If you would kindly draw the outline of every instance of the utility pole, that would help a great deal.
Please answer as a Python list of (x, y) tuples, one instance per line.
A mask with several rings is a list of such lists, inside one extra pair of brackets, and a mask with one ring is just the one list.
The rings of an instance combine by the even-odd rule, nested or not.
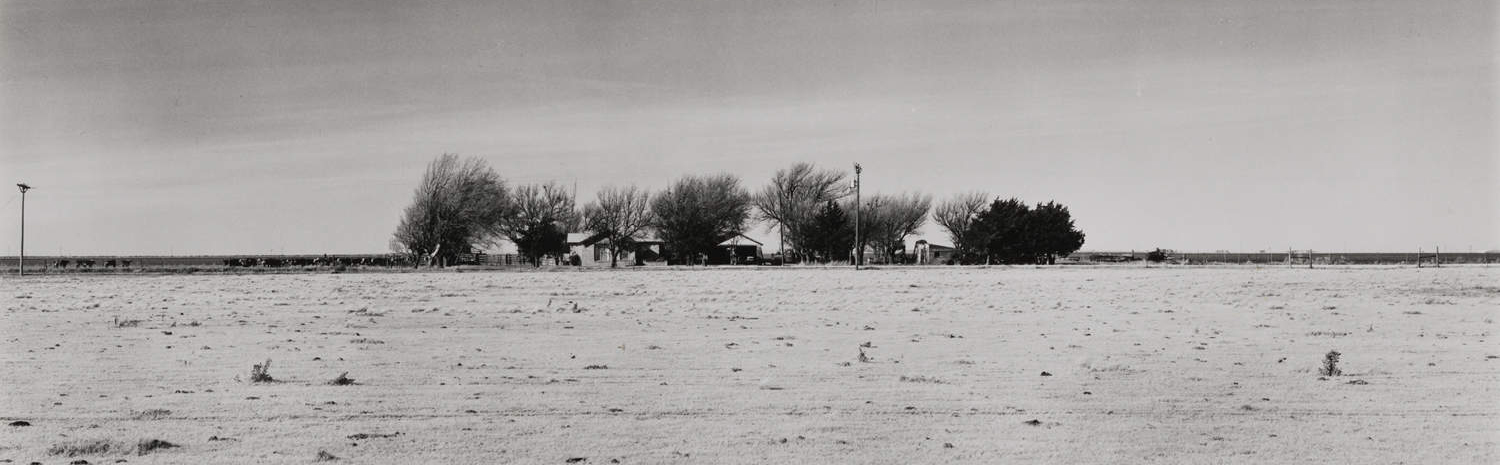
[(18, 275), (24, 276), (24, 259), (25, 261), (24, 239), (25, 199), (25, 195), (32, 187), (24, 183), (18, 183), (17, 186), (21, 194), (21, 199), (20, 246), (20, 250), (18, 264)]
[(862, 167), (856, 162), (854, 165), (856, 176), (854, 180), (854, 189), (856, 194), (855, 209), (855, 254), (854, 258), (856, 271), (861, 269), (863, 254), (863, 247), (860, 241), (860, 212), (862, 208), (860, 197), (860, 178), (862, 171)]

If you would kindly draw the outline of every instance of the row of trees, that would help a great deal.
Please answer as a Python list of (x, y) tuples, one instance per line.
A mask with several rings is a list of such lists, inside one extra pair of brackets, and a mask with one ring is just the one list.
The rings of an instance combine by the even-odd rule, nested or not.
[(1031, 208), (1015, 199), (989, 201), (985, 194), (965, 194), (939, 204), (934, 212), (932, 198), (922, 194), (872, 195), (862, 199), (858, 210), (861, 235), (856, 239), (847, 174), (802, 163), (778, 171), (767, 186), (752, 195), (734, 175), (686, 176), (656, 194), (636, 187), (605, 187), (581, 210), (575, 204), (574, 195), (552, 182), (511, 187), (482, 160), (446, 154), (430, 163), (393, 237), (392, 248), (437, 263), (446, 263), (475, 246), (492, 245), (499, 240), (511, 240), (526, 259), (538, 266), (545, 257), (561, 258), (567, 253), (566, 236), (569, 231), (587, 231), (607, 242), (616, 256), (636, 249), (634, 239), (653, 231), (666, 245), (665, 253), (689, 264), (758, 219), (778, 230), (787, 256), (806, 261), (849, 261), (851, 251), (871, 250), (889, 260), (904, 247), (905, 239), (922, 228), (929, 216), (949, 233), (963, 263), (1000, 263), (1049, 262), (1074, 251), (1082, 244), (1083, 234), (1074, 229), (1067, 208), (1050, 202)]

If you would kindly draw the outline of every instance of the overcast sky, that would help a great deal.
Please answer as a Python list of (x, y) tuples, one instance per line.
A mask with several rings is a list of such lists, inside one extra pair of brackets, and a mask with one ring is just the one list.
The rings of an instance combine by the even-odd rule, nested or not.
[[(1404, 251), (1437, 245), (1453, 251), (1500, 249), (1500, 138), (1497, 134), (1497, 11), (1490, 1), (1161, 1), (905, 2), (829, 1), (536, 2), (0, 0), (0, 178), (37, 186), (26, 198), (29, 254), (382, 253), (426, 163), (444, 151), (485, 158), (514, 184), (554, 180), (578, 187), (582, 200), (606, 184), (635, 184), (657, 190), (685, 173), (734, 172), (755, 189), (776, 170), (801, 160), (843, 169), (861, 162), (866, 193), (918, 191), (940, 198), (966, 190), (1067, 204), (1087, 237), (1086, 250), (1175, 249)], [(0, 254), (17, 252), (19, 194), (0, 197)]]

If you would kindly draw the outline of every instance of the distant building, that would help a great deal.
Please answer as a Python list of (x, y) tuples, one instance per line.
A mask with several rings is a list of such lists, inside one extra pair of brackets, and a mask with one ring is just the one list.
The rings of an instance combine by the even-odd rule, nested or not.
[(742, 233), (736, 233), (735, 235), (721, 242), (708, 257), (708, 264), (756, 265), (760, 263), (763, 259), (762, 243), (746, 236)]
[[(570, 255), (578, 255), (581, 266), (609, 266), (613, 253), (608, 238), (601, 234), (589, 233), (568, 233), (567, 238), (567, 245), (570, 251)], [(663, 242), (654, 236), (644, 235), (639, 235), (634, 238), (635, 247), (631, 250), (621, 253), (616, 262), (621, 266), (641, 265), (648, 262), (661, 260)]]
[(922, 265), (947, 264), (954, 264), (956, 248), (936, 244), (932, 244), (925, 240), (918, 240), (913, 248), (915, 264)]

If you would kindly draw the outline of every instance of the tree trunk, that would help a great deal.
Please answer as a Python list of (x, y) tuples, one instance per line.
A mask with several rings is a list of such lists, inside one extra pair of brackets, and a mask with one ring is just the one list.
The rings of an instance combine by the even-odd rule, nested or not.
[(610, 239), (610, 251), (611, 255), (610, 262), (610, 268), (617, 268), (617, 260), (620, 250), (618, 238), (612, 237)]

